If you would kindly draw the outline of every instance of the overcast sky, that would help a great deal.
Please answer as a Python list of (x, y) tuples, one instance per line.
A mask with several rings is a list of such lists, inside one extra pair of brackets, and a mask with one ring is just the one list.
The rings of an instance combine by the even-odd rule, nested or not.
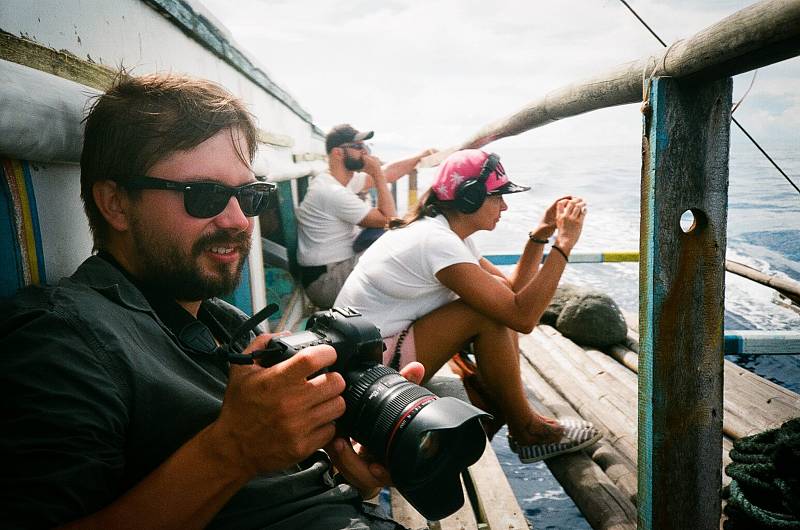
[[(411, 2), (400, 0), (359, 0), (340, 2), (321, 0), (201, 0), (203, 5), (230, 31), (234, 40), (255, 59), (264, 70), (305, 108), (324, 131), (341, 121), (376, 131), (375, 143), (394, 151), (414, 150), (428, 146), (443, 147), (461, 143), (485, 125), (507, 115), (552, 90), (626, 62), (661, 51), (662, 47), (618, 0), (559, 0), (547, 2), (527, 0), (434, 0)], [(759, 70), (754, 87), (735, 116), (765, 145), (800, 146), (800, 57)], [(575, 144), (639, 144), (641, 123), (637, 104), (592, 112), (524, 133), (514, 141), (541, 145), (568, 140)], [(668, 44), (691, 35), (753, 2), (734, 0), (629, 0), (630, 4)], [(734, 78), (734, 101), (738, 100), (750, 84), (751, 72)], [(734, 143), (744, 138), (737, 130), (731, 134)]]

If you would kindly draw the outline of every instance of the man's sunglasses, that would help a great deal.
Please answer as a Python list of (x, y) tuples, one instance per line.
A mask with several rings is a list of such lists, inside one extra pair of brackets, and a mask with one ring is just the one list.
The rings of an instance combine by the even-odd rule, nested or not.
[(371, 154), (371, 149), (367, 144), (361, 143), (346, 143), (341, 145), (338, 147), (345, 148), (350, 148), (366, 152), (367, 154)]
[(248, 217), (258, 216), (268, 207), (276, 191), (276, 184), (264, 182), (255, 182), (233, 187), (215, 183), (203, 182), (180, 182), (152, 177), (113, 178), (118, 184), (128, 189), (145, 189), (178, 191), (183, 193), (185, 210), (190, 216), (198, 218), (211, 218), (221, 213), (226, 207), (231, 197), (236, 196), (243, 214)]

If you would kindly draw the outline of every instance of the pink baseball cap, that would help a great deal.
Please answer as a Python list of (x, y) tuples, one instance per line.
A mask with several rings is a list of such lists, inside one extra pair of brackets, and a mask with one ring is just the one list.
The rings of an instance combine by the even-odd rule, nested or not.
[[(467, 149), (455, 152), (446, 159), (440, 167), (435, 181), (432, 187), (433, 193), (439, 201), (453, 201), (456, 197), (456, 191), (462, 182), (479, 178), (491, 155), (479, 149)], [(528, 191), (531, 187), (514, 184), (508, 178), (502, 165), (499, 161), (499, 157), (494, 155), (497, 159), (497, 163), (494, 169), (490, 172), (486, 181), (487, 195), (496, 195)]]

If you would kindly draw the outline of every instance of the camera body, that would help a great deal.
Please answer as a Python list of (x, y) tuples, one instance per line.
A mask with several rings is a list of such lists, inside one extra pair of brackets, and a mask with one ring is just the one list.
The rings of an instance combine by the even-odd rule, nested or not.
[(457, 511), (464, 504), (459, 474), (479, 459), (485, 447), (486, 436), (479, 419), (490, 415), (472, 405), (451, 397), (440, 398), (428, 390), (407, 380), (395, 370), (381, 364), (384, 346), (380, 330), (351, 308), (335, 308), (312, 315), (308, 320), (306, 330), (289, 336), (274, 337), (261, 357), (261, 365), (273, 365), (290, 358), (305, 347), (326, 344), (331, 346), (337, 351), (337, 360), (327, 370), (341, 373), (347, 386), (342, 394), (346, 404), (345, 414), (337, 420), (338, 434), (356, 439), (388, 468), (397, 489), (423, 515), (431, 520), (439, 520)]
[(330, 345), (337, 351), (337, 360), (328, 370), (344, 374), (351, 370), (353, 366), (381, 363), (384, 346), (380, 332), (377, 328), (366, 320), (356, 311), (350, 308), (337, 307), (329, 311), (317, 312), (308, 319), (305, 331), (286, 336), (273, 338), (269, 345), (277, 350), (278, 359), (283, 360), (288, 359), (304, 348), (317, 345)]

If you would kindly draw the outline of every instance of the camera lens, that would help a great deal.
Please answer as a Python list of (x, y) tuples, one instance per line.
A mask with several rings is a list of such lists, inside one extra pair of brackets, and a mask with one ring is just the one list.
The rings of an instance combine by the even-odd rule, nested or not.
[(345, 392), (346, 413), (339, 421), (339, 427), (382, 459), (389, 469), (396, 487), (420, 513), (432, 520), (438, 520), (455, 512), (463, 503), (459, 473), (478, 460), (484, 449), (486, 437), (479, 420), (485, 413), (455, 398), (439, 398), (428, 390), (408, 381), (395, 370), (379, 364), (361, 364), (342, 374), (347, 384)]
[[(337, 361), (328, 369), (342, 374), (347, 386), (342, 395), (346, 402), (345, 414), (337, 420), (338, 434), (351, 437), (361, 443), (388, 468), (396, 489), (428, 520), (439, 520), (456, 512), (464, 502), (460, 473), (479, 459), (485, 447), (486, 437), (479, 419), (490, 416), (468, 403), (452, 397), (439, 398), (430, 391), (407, 380), (395, 370), (381, 364), (384, 345), (379, 329), (364, 319), (353, 308), (334, 308), (329, 311), (316, 313), (307, 321), (307, 329), (313, 332), (315, 337), (324, 337), (337, 351)], [(298, 350), (308, 342), (288, 344), (287, 349)], [(275, 342), (286, 343), (285, 337)]]
[(352, 433), (351, 436), (370, 448), (374, 452), (381, 452), (383, 457), (388, 461), (391, 457), (393, 442), (419, 411), (428, 403), (437, 398), (429, 391), (408, 381), (396, 371), (383, 365), (371, 365), (364, 369), (342, 374), (348, 384), (343, 394), (346, 404), (346, 412), (340, 423), (344, 429)]
[(441, 437), (439, 433), (435, 431), (428, 431), (421, 434), (419, 438), (419, 451), (420, 457), (427, 460), (437, 457), (440, 447), (440, 439)]

